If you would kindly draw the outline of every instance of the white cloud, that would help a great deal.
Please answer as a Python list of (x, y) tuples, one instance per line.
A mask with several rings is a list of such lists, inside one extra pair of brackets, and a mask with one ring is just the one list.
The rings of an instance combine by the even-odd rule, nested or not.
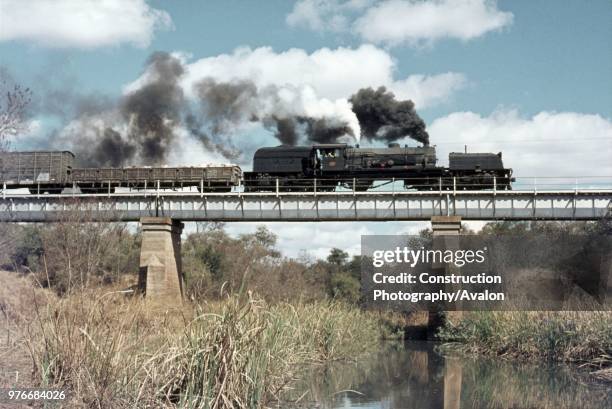
[[(502, 151), (505, 165), (514, 169), (515, 175), (544, 177), (612, 175), (612, 121), (599, 115), (570, 112), (541, 112), (530, 118), (523, 117), (515, 110), (500, 110), (486, 117), (472, 112), (457, 112), (435, 120), (428, 128), (433, 143), (437, 144), (437, 155), (446, 163), (449, 151), (462, 151), (465, 144), (471, 152), (495, 152)], [(554, 183), (570, 183), (572, 179), (560, 180)]]
[(250, 79), (260, 86), (272, 85), (311, 88), (318, 97), (334, 101), (348, 98), (360, 88), (385, 86), (396, 93), (399, 98), (412, 98), (418, 109), (446, 101), (456, 91), (462, 88), (467, 82), (462, 74), (449, 72), (435, 75), (412, 75), (405, 78), (396, 78), (398, 67), (396, 62), (387, 51), (371, 45), (363, 45), (357, 48), (346, 48), (340, 47), (335, 49), (323, 48), (310, 53), (300, 49), (292, 49), (282, 52), (275, 52), (270, 46), (253, 49), (245, 47), (237, 49), (232, 53), (203, 58), (188, 65), (184, 86), (187, 91), (191, 93), (191, 87), (197, 80), (208, 77), (223, 81), (229, 81), (237, 79)]
[(465, 87), (467, 82), (466, 78), (463, 74), (451, 72), (429, 76), (425, 75), (411, 75), (405, 79), (396, 81), (391, 86), (398, 98), (403, 99), (411, 99), (420, 103), (416, 106), (421, 108), (433, 105), (448, 100), (451, 95)]
[(367, 1), (315, 0), (299, 0), (285, 20), (289, 25), (306, 27), (316, 31), (352, 32), (365, 41), (390, 45), (408, 44), (414, 46), (429, 44), (444, 38), (452, 38), (467, 41), (481, 36), (489, 32), (502, 29), (513, 22), (513, 14), (498, 9), (496, 0), (429, 0), (425, 1), (407, 0), (389, 0), (378, 2)]
[(0, 41), (21, 40), (30, 41), (44, 46), (62, 48), (67, 47), (90, 48), (114, 45), (122, 43), (130, 43), (140, 47), (149, 46), (155, 29), (171, 27), (171, 17), (164, 11), (152, 8), (143, 0), (1, 0), (0, 5)]
[(444, 38), (454, 38), (462, 40), (468, 40), (479, 37), (490, 31), (498, 30), (510, 24), (513, 19), (512, 13), (499, 11), (494, 1), (480, 0), (447, 0), (420, 2), (396, 0), (391, 0), (379, 4), (371, 8), (355, 22), (355, 29), (365, 40), (380, 43), (395, 45), (403, 43), (418, 45), (423, 42), (427, 43)]

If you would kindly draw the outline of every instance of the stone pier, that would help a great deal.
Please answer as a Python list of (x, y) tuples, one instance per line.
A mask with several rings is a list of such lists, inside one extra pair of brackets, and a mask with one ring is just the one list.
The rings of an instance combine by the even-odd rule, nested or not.
[[(451, 249), (458, 249), (459, 245), (459, 236), (461, 228), (461, 217), (457, 216), (433, 216), (431, 219), (434, 249), (444, 250)], [(461, 318), (461, 311), (444, 312), (442, 311), (433, 311), (428, 314), (427, 335), (428, 339), (434, 339), (437, 331), (444, 323), (445, 318), (449, 318), (453, 320)], [(431, 266), (432, 270), (440, 275), (447, 274), (454, 268), (454, 266), (442, 263)]]
[(139, 279), (138, 286), (140, 291), (144, 292), (145, 296), (152, 301), (159, 302), (169, 307), (182, 305), (182, 283), (183, 279), (181, 261), (181, 235), (184, 225), (180, 222), (164, 217), (145, 217), (140, 220), (142, 231), (142, 241), (140, 258)]

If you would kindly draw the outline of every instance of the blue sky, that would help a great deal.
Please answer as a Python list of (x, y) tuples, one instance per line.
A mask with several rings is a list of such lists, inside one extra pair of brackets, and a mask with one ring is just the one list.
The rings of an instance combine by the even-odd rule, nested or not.
[[(334, 106), (339, 117), (346, 116), (346, 99), (361, 86), (385, 85), (400, 97), (414, 99), (441, 157), (465, 144), (483, 151), (504, 151), (504, 159), (521, 176), (612, 175), (612, 3), (608, 0), (577, 1), (397, 0), (204, 1), (86, 0), (0, 0), (0, 63), (16, 81), (31, 87), (36, 96), (50, 89), (68, 88), (81, 94), (98, 93), (118, 97), (148, 80), (142, 75), (148, 57), (156, 50), (179, 54), (188, 71), (185, 89), (205, 75), (221, 80), (252, 79), (260, 86), (273, 85), (295, 90), (301, 98), (306, 89), (314, 89), (313, 100), (296, 109), (320, 113), (320, 107)], [(294, 255), (314, 229), (330, 238), (314, 254), (323, 254), (335, 241), (337, 225), (274, 226), (281, 236), (283, 248)], [(16, 139), (18, 148), (45, 141), (51, 128), (62, 133), (69, 122), (81, 119), (37, 117), (35, 112), (29, 134)], [(277, 143), (272, 134), (263, 129), (240, 125), (230, 142), (250, 152), (256, 145)], [(189, 141), (181, 138), (182, 147), (167, 159), (179, 163), (220, 158)], [(343, 230), (378, 231), (383, 227), (342, 224)], [(249, 230), (251, 225), (233, 225), (234, 232)], [(111, 111), (99, 117), (113, 118)], [(403, 224), (399, 231), (415, 227)]]
[[(425, 48), (394, 47), (390, 53), (398, 60), (398, 74), (431, 73), (453, 71), (465, 73), (471, 84), (448, 103), (422, 112), (429, 121), (442, 113), (458, 110), (469, 110), (486, 114), (500, 106), (517, 107), (526, 115), (546, 110), (599, 113), (608, 117), (612, 116), (612, 22), (612, 3), (606, 0), (582, 1), (500, 1), (497, 8), (514, 14), (512, 25), (467, 42), (450, 39)], [(227, 53), (240, 46), (272, 46), (277, 52), (297, 47), (311, 52), (323, 47), (358, 46), (361, 40), (345, 33), (320, 33), (301, 28), (289, 27), (284, 19), (294, 5), (289, 1), (226, 1), (181, 0), (148, 2), (152, 7), (167, 11), (175, 28), (156, 31), (148, 47), (135, 47), (130, 44), (117, 44), (85, 50), (78, 48), (51, 48), (27, 41), (5, 41), (0, 43), (0, 61), (22, 82), (35, 85), (42, 76), (74, 81), (85, 89), (113, 94), (121, 91), (121, 86), (139, 76), (147, 57), (152, 51), (161, 50), (171, 51), (180, 50), (190, 53), (196, 58)]]

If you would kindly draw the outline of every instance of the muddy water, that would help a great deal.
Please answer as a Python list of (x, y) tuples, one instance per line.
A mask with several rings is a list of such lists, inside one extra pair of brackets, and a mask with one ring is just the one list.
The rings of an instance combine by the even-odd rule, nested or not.
[(385, 345), (380, 351), (356, 363), (329, 366), (310, 370), (307, 376), (287, 398), (296, 399), (303, 395), (299, 405), (281, 405), (285, 407), (341, 409), (470, 409), (474, 408), (517, 409), (585, 409), (612, 408), (612, 387), (585, 381), (584, 374), (569, 366), (540, 362), (521, 364), (481, 358), (466, 358), (451, 354), (439, 354), (434, 343), (420, 342), (409, 342), (404, 344)]

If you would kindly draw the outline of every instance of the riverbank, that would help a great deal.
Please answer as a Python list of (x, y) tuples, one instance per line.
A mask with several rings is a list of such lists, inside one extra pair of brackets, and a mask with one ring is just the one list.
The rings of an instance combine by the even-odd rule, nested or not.
[(465, 312), (462, 320), (455, 322), (448, 322), (439, 334), (441, 340), (466, 352), (482, 354), (518, 360), (532, 360), (536, 359), (548, 361), (573, 363), (598, 373), (602, 380), (611, 379), (609, 372), (612, 367), (612, 311), (532, 312), (511, 311), (498, 312), (488, 311), (486, 312)]
[[(72, 398), (71, 407), (122, 407), (261, 408), (283, 398), (304, 367), (334, 361), (350, 360), (379, 346), (380, 329), (376, 317), (342, 303), (330, 302), (268, 304), (250, 295), (227, 297), (218, 301), (199, 304), (186, 304), (179, 310), (168, 311), (139, 297), (129, 297), (106, 288), (86, 291), (59, 299), (44, 290), (36, 289), (44, 297), (34, 302), (26, 296), (6, 300), (6, 310), (21, 311), (30, 307), (28, 329), (23, 335), (34, 360), (34, 384), (69, 390)], [(16, 277), (2, 277), (12, 281)]]

